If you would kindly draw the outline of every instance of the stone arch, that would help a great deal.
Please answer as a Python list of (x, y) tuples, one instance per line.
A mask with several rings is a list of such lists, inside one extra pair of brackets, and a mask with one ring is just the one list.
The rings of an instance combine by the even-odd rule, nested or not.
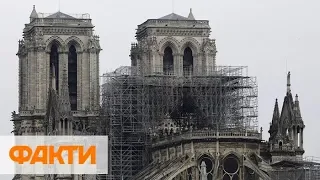
[(60, 52), (62, 52), (65, 47), (65, 43), (60, 37), (56, 36), (52, 36), (46, 41), (45, 45), (46, 43), (46, 52), (50, 52), (51, 50), (52, 45), (55, 44), (57, 45), (59, 53)]
[(222, 160), (229, 156), (233, 156), (232, 155), (237, 157), (239, 161), (241, 160), (242, 156), (238, 153), (234, 151), (230, 151), (225, 154), (221, 156), (221, 158)]
[(183, 54), (184, 50), (188, 47), (190, 47), (191, 51), (192, 49), (193, 55), (195, 55), (199, 53), (201, 44), (195, 39), (191, 37), (187, 37), (182, 40), (180, 42), (181, 47), (179, 51)]
[(197, 161), (197, 165), (200, 172), (201, 168), (201, 164), (203, 160), (204, 161), (207, 167), (207, 171), (205, 172), (212, 174), (214, 172), (215, 164), (215, 159), (217, 159), (213, 156), (207, 153), (202, 153), (199, 157), (198, 155)]
[(76, 49), (77, 52), (83, 52), (85, 48), (84, 44), (81, 40), (81, 39), (75, 36), (72, 36), (70, 37), (65, 40), (66, 44), (66, 49), (68, 50), (72, 44), (73, 45), (74, 45)]
[(179, 49), (179, 43), (175, 38), (171, 37), (167, 37), (163, 39), (162, 39), (159, 44), (160, 49), (159, 50), (160, 53), (163, 54), (165, 49), (168, 47), (170, 47), (172, 50), (174, 55), (175, 54), (176, 54), (180, 52)]
[[(170, 179), (170, 180), (177, 176), (181, 173), (192, 167), (197, 167), (197, 162), (195, 161), (189, 161), (189, 162), (185, 164), (181, 167), (178, 168), (178, 170), (171, 174), (165, 179)], [(165, 176), (168, 174), (163, 175)]]
[(238, 177), (235, 179), (239, 179), (241, 171), (241, 164), (242, 164), (241, 160), (236, 153), (232, 152), (225, 155), (226, 156), (222, 158), (221, 166), (222, 164), (222, 175), (223, 179), (227, 178), (228, 179), (232, 177), (233, 180), (235, 176), (236, 177)]

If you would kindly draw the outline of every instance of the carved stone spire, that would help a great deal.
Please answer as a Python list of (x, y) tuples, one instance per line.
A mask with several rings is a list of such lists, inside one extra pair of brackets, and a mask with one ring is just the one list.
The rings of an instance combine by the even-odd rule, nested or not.
[(289, 70), (287, 77), (287, 93), (290, 94), (291, 92), (291, 83), (290, 80), (291, 82), (290, 77), (291, 75)]
[(36, 12), (35, 5), (33, 5), (33, 9), (30, 15), (30, 22), (34, 20), (36, 18), (38, 18), (38, 13)]
[(201, 176), (200, 174), (200, 180), (207, 180), (207, 178), (206, 165), (205, 161), (202, 161), (200, 171)]
[(278, 104), (278, 100), (276, 98), (276, 100), (273, 113), (272, 122), (270, 126), (270, 128), (268, 132), (269, 132), (270, 136), (269, 141), (271, 141), (275, 140), (276, 137), (280, 130), (279, 128), (280, 128), (279, 124), (280, 118), (280, 116)]
[(298, 97), (298, 96), (296, 93), (295, 99), (294, 106), (293, 110), (295, 115), (296, 120), (298, 123), (302, 123), (303, 124), (302, 118), (301, 115), (300, 107)]
[(59, 96), (60, 104), (60, 113), (63, 115), (67, 116), (71, 116), (71, 107), (69, 95), (68, 79), (67, 74), (67, 70), (65, 66), (63, 70), (63, 75), (61, 85), (61, 92)]
[(277, 98), (276, 100), (273, 113), (272, 124), (278, 124), (280, 116), (278, 102)]
[(190, 8), (190, 11), (188, 17), (189, 20), (195, 20), (194, 16), (192, 12), (192, 8)]

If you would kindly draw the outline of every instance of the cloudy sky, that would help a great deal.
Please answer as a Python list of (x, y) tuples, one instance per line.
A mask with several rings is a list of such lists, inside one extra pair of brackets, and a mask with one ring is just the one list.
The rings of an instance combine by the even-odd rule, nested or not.
[[(95, 32), (100, 36), (102, 49), (101, 57), (100, 72), (104, 72), (115, 68), (121, 65), (130, 65), (129, 54), (131, 42), (135, 41), (135, 30), (137, 25), (149, 18), (158, 18), (173, 12), (182, 15), (187, 16), (191, 7), (196, 19), (209, 19), (212, 30), (211, 38), (215, 38), (218, 50), (217, 65), (240, 65), (249, 67), (249, 75), (257, 77), (259, 86), (259, 122), (264, 130), (264, 139), (269, 138), (267, 133), (270, 120), (271, 121), (275, 98), (279, 98), (281, 107), (286, 89), (286, 71), (290, 69), (292, 76), (292, 92), (299, 95), (303, 119), (306, 125), (304, 141), (307, 156), (320, 156), (320, 143), (317, 143), (317, 139), (320, 135), (319, 123), (320, 87), (319, 83), (320, 53), (320, 27), (318, 18), (320, 17), (320, 2), (316, 0), (198, 0), (173, 0), (90, 0), (60, 0), (60, 11), (66, 13), (89, 13), (95, 26)], [(2, 120), (0, 126), (0, 132), (5, 135), (9, 135), (13, 124), (9, 121), (12, 110), (17, 110), (18, 104), (18, 59), (15, 55), (18, 48), (18, 41), (22, 36), (22, 31), (24, 24), (29, 22), (29, 16), (35, 4), (37, 12), (53, 13), (59, 10), (59, 0), (1, 0), (0, 5), (1, 20), (0, 67), (0, 74), (1, 82), (0, 95)]]

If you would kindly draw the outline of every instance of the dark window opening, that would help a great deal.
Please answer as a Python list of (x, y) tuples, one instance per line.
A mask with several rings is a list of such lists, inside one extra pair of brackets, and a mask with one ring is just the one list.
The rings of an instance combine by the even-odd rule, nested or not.
[[(50, 55), (50, 74), (53, 75), (53, 72), (55, 75), (55, 85), (57, 93), (58, 93), (59, 87), (59, 57), (58, 48), (54, 43), (51, 48)], [(54, 72), (52, 71), (54, 70)]]
[(231, 180), (230, 176), (227, 174), (226, 173), (223, 177), (223, 180)]
[(184, 51), (183, 62), (183, 66), (184, 76), (188, 76), (192, 75), (193, 71), (193, 55), (192, 51), (190, 47), (187, 47)]
[(163, 65), (163, 73), (166, 75), (173, 75), (173, 53), (171, 48), (169, 47), (168, 47), (164, 50)]
[(68, 77), (69, 95), (71, 107), (71, 110), (77, 110), (77, 54), (75, 46), (71, 45), (69, 49), (68, 60)]
[(224, 170), (228, 173), (236, 173), (238, 170), (238, 161), (233, 157), (227, 157), (224, 161)]

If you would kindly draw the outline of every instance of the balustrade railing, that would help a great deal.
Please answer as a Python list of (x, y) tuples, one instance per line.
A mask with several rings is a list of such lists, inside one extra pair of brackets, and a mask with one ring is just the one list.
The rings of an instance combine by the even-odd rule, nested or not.
[(154, 145), (159, 144), (166, 142), (178, 141), (190, 139), (212, 138), (234, 138), (253, 139), (262, 140), (262, 134), (257, 132), (234, 132), (232, 131), (218, 132), (207, 130), (203, 131), (191, 131), (178, 134), (169, 135), (161, 137), (154, 137), (153, 140)]

